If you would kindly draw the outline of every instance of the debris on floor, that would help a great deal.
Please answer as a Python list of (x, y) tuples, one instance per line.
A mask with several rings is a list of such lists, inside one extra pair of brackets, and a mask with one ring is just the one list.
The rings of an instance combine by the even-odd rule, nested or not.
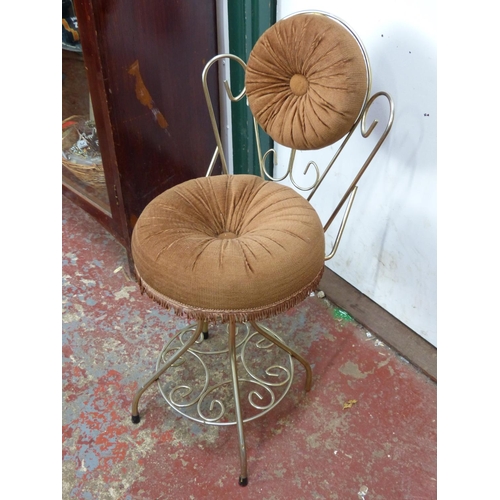
[(343, 404), (343, 408), (344, 410), (350, 408), (355, 404), (357, 403), (357, 400), (353, 399), (351, 399), (349, 400)]
[(362, 500), (364, 499), (368, 492), (368, 487), (366, 486), (362, 486), (358, 492), (358, 500)]

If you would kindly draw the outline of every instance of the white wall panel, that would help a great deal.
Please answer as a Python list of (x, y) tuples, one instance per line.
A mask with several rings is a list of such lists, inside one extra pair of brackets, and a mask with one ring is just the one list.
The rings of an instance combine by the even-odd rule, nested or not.
[[(396, 108), (396, 115), (392, 131), (360, 183), (344, 238), (336, 255), (327, 265), (333, 270), (431, 343), (437, 345), (436, 320), (436, 173), (437, 168), (436, 119), (436, 37), (435, 2), (428, 0), (409, 0), (405, 2), (386, 0), (371, 2), (364, 0), (337, 3), (324, 0), (278, 0), (278, 19), (297, 11), (315, 9), (332, 13), (347, 22), (361, 38), (368, 51), (373, 71), (373, 93), (383, 90), (392, 94)], [(326, 221), (328, 210), (334, 207), (377, 138), (364, 139), (357, 132), (342, 155), (331, 184), (320, 192), (319, 210)], [(288, 151), (280, 146), (278, 150), (278, 174), (287, 167)], [(316, 160), (320, 167), (326, 165), (334, 148), (316, 153)], [(376, 106), (369, 116), (381, 116), (385, 113), (384, 106)], [(337, 227), (331, 227), (327, 239), (331, 241), (335, 236)], [(304, 156), (301, 161), (305, 165), (310, 158)]]

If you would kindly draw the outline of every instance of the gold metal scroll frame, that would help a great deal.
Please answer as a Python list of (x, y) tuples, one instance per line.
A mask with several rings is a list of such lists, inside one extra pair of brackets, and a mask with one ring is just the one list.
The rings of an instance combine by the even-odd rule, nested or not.
[[(241, 412), (240, 401), (235, 401), (231, 389), (234, 379), (228, 375), (229, 348), (226, 335), (230, 334), (230, 324), (212, 324), (210, 328), (210, 340), (206, 341), (202, 334), (172, 366), (167, 378), (158, 380), (160, 392), (171, 408), (181, 415), (199, 423), (220, 426), (234, 425), (238, 423), (236, 413)], [(283, 342), (277, 334), (265, 326), (257, 323), (236, 323), (235, 328), (235, 353), (238, 360), (238, 379), (241, 401), (246, 401), (244, 423), (257, 419), (267, 413), (279, 404), (289, 391), (294, 377), (294, 369), (291, 352), (276, 348)], [(171, 356), (186, 345), (196, 330), (196, 323), (181, 330), (171, 338), (159, 356), (156, 369), (160, 370), (168, 361)], [(310, 389), (311, 384), (310, 367), (306, 374), (306, 390)]]
[[(278, 178), (273, 177), (266, 169), (266, 161), (269, 155), (273, 156), (274, 165), (277, 165), (277, 153), (274, 147), (262, 153), (259, 135), (260, 126), (254, 118), (254, 126), (260, 170), (262, 178), (278, 182), (282, 181), (289, 177), (291, 183), (299, 190), (309, 192), (306, 200), (310, 201), (337, 160), (359, 124), (362, 137), (367, 139), (379, 124), (378, 119), (373, 120), (367, 127), (367, 116), (374, 102), (381, 99), (386, 100), (389, 110), (385, 127), (376, 143), (358, 172), (333, 211), (330, 217), (323, 227), (325, 234), (344, 206), (345, 208), (335, 240), (330, 252), (325, 255), (325, 260), (329, 260), (335, 255), (342, 237), (358, 188), (358, 184), (362, 176), (385, 140), (392, 126), (394, 118), (394, 104), (390, 95), (385, 92), (378, 92), (370, 97), (371, 87), (371, 69), (366, 49), (358, 36), (348, 25), (338, 18), (329, 14), (321, 12), (308, 12), (312, 14), (326, 15), (349, 31), (358, 44), (363, 55), (365, 62), (367, 81), (367, 89), (363, 105), (355, 122), (336, 150), (331, 160), (322, 172), (315, 161), (309, 161), (302, 174), (306, 175), (312, 166), (315, 170), (316, 178), (310, 186), (304, 187), (298, 184), (294, 177), (293, 172), (296, 165), (295, 160), (297, 150), (291, 149), (287, 169), (284, 175)], [(236, 61), (246, 72), (246, 63), (240, 58), (231, 54), (221, 54), (211, 59), (205, 67), (202, 76), (203, 87), (216, 142), (216, 148), (207, 172), (207, 176), (212, 174), (216, 161), (220, 157), (223, 173), (228, 174), (228, 168), (210, 94), (208, 89), (207, 76), (210, 69), (214, 64), (225, 60)], [(227, 96), (231, 102), (240, 101), (246, 94), (246, 87), (237, 94), (233, 93), (228, 82), (224, 80), (224, 86)], [(292, 15), (302, 14), (303, 12)]]

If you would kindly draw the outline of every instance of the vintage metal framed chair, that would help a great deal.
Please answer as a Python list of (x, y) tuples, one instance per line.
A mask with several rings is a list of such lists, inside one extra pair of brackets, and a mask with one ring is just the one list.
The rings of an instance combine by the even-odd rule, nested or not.
[[(157, 380), (164, 399), (177, 412), (197, 422), (215, 425), (237, 425), (241, 473), (238, 484), (247, 485), (247, 458), (243, 424), (262, 416), (276, 406), (288, 392), (294, 377), (294, 358), (305, 369), (305, 390), (310, 391), (312, 380), (311, 366), (303, 357), (285, 344), (279, 335), (258, 322), (295, 306), (316, 289), (323, 272), (325, 260), (333, 257), (340, 241), (361, 177), (391, 129), (394, 113), (392, 98), (383, 91), (370, 96), (371, 71), (367, 53), (361, 41), (343, 21), (323, 12), (296, 13), (276, 23), (261, 36), (251, 53), (247, 64), (236, 56), (227, 54), (216, 56), (205, 67), (202, 79), (217, 146), (206, 177), (187, 181), (162, 193), (145, 208), (134, 228), (132, 246), (137, 277), (142, 291), (158, 303), (195, 323), (179, 331), (164, 348), (157, 361), (157, 370), (137, 392), (132, 403), (132, 422), (139, 423), (139, 401), (143, 393)], [(263, 153), (258, 145), (261, 176), (228, 174), (227, 163), (207, 84), (207, 73), (226, 59), (236, 61), (245, 71), (245, 89), (235, 96), (225, 81), (227, 97), (234, 102), (246, 97), (253, 115), (257, 144), (261, 127), (276, 142), (291, 149), (287, 173), (277, 180), (266, 169), (266, 158), (277, 153), (274, 148)], [(379, 99), (386, 101), (389, 108), (387, 122), (377, 142), (328, 220), (323, 224), (310, 201), (359, 125), (363, 137), (369, 137), (379, 122), (366, 126), (368, 110)], [(315, 150), (339, 143), (331, 161), (322, 171), (314, 161), (306, 165), (315, 169), (316, 177), (307, 199), (295, 190), (278, 182), (289, 176), (294, 185), (302, 190), (293, 177), (296, 150)], [(325, 255), (325, 232), (345, 207), (333, 248)], [(221, 160), (222, 175), (212, 175), (215, 164)], [(222, 370), (224, 361), (228, 363), (227, 371)]]

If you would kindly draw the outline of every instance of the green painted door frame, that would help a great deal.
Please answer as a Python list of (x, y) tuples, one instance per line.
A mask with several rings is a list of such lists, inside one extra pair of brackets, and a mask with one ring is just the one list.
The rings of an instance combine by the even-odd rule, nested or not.
[[(228, 0), (229, 47), (230, 53), (237, 55), (246, 62), (252, 48), (259, 37), (264, 31), (276, 22), (276, 0)], [(245, 99), (231, 105), (232, 122), (233, 160), (234, 174), (243, 174), (241, 173), (260, 175), (256, 144), (253, 126), (253, 119)], [(231, 63), (230, 72), (231, 86), (234, 91), (238, 91), (244, 87), (244, 76), (241, 67), (236, 63)], [(263, 152), (272, 147), (272, 140), (266, 135), (262, 133), (261, 142)], [(267, 168), (271, 174), (272, 169)]]

